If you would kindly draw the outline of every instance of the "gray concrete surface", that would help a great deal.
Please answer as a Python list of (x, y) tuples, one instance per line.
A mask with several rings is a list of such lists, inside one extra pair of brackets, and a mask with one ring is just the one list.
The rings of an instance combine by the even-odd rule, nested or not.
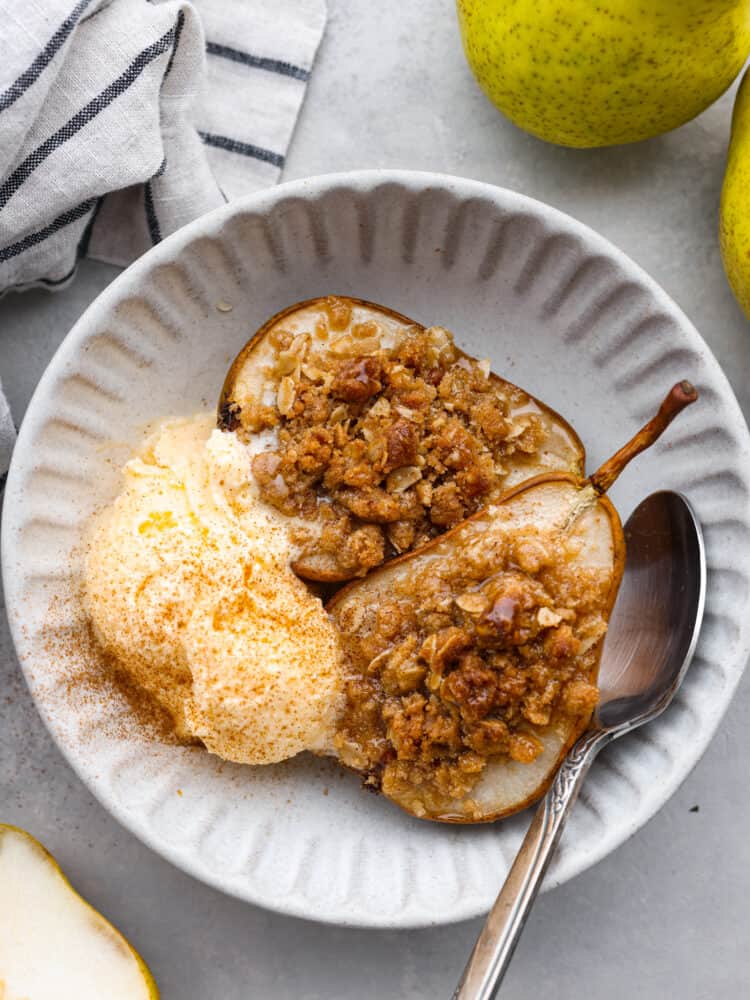
[[(508, 186), (552, 203), (594, 226), (641, 263), (666, 288), (698, 326), (722, 362), (747, 414), (750, 410), (750, 330), (725, 285), (716, 239), (717, 210), (733, 95), (729, 94), (691, 124), (667, 136), (629, 148), (582, 152), (552, 148), (518, 131), (496, 113), (477, 88), (463, 60), (451, 0), (329, 0), (330, 21), (284, 177), (363, 167), (405, 167), (446, 171)], [(121, 927), (150, 963), (166, 1000), (350, 1000), (449, 998), (479, 922), (416, 932), (370, 932), (339, 929), (283, 918), (224, 897), (171, 867), (128, 834), (95, 802), (64, 762), (34, 711), (4, 626), (0, 638), (0, 818), (33, 831), (55, 853), (79, 890)], [(643, 831), (594, 869), (539, 900), (502, 994), (507, 1000), (598, 998), (613, 1000), (720, 1000), (750, 996), (750, 859), (748, 773), (749, 674), (708, 753), (676, 795)], [(82, 310), (115, 273), (114, 269), (87, 262), (74, 285), (63, 293), (14, 295), (0, 303), (0, 368), (17, 422), (50, 355)]]

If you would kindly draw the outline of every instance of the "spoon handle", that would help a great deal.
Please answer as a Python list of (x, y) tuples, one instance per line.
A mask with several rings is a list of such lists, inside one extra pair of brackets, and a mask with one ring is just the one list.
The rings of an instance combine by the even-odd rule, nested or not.
[(502, 981), (568, 816), (577, 798), (582, 782), (598, 752), (608, 740), (607, 734), (597, 730), (588, 730), (576, 743), (563, 761), (550, 788), (539, 805), (520, 849), (494, 905), (488, 916), (453, 996), (453, 1000), (491, 1000)]

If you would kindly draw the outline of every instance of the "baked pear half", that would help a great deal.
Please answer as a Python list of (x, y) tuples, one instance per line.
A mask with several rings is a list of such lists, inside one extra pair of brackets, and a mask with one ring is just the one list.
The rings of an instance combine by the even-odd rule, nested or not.
[(346, 676), (346, 706), (334, 741), (341, 763), (363, 774), (365, 783), (416, 816), (450, 822), (492, 821), (523, 809), (546, 791), (565, 753), (586, 728), (598, 700), (597, 677), (603, 642), (624, 568), (625, 546), (620, 518), (605, 492), (633, 457), (656, 440), (676, 414), (697, 397), (689, 382), (675, 386), (656, 415), (638, 435), (588, 479), (558, 471), (535, 477), (418, 550), (394, 560), (337, 592), (327, 606), (340, 632)]
[(299, 303), (272, 317), (239, 353), (227, 376), (217, 411), (220, 428), (237, 431), (253, 452), (252, 468), (262, 499), (294, 520), (293, 531), (299, 554), (293, 567), (302, 578), (334, 583), (361, 576), (391, 558), (415, 549), (448, 530), (525, 479), (554, 470), (582, 476), (585, 457), (582, 443), (565, 419), (520, 388), (491, 373), (488, 361), (476, 360), (457, 348), (450, 333), (442, 327), (425, 327), (385, 307), (354, 298), (324, 297)]

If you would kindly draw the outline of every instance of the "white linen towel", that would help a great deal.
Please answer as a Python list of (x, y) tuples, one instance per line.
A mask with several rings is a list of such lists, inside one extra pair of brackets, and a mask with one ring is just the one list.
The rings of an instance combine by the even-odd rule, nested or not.
[[(230, 199), (274, 183), (279, 176), (325, 23), (326, 0), (124, 0), (0, 0), (0, 292), (37, 286), (59, 288), (72, 281), (78, 260), (85, 255), (124, 265), (188, 221)], [(1, 457), (8, 452), (7, 421), (0, 420), (0, 474), (6, 470)], [(0, 416), (8, 409), (0, 396)]]

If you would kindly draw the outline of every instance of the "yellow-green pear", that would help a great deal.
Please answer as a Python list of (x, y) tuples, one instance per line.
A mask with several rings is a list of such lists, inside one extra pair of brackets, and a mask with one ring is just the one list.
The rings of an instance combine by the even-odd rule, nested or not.
[(0, 997), (4, 1000), (158, 1000), (159, 992), (151, 974), (141, 958), (114, 927), (75, 892), (52, 856), (30, 835), (16, 827), (0, 824)]
[(745, 75), (736, 96), (727, 164), (721, 197), (720, 220), (720, 243), (725, 270), (731, 287), (744, 312), (750, 316), (750, 70)]
[(596, 147), (630, 142), (658, 135), (689, 121), (716, 100), (738, 75), (750, 50), (750, 0), (483, 0), (456, 0), (465, 53), (477, 79), (489, 98), (518, 126), (550, 142), (575, 147)]

